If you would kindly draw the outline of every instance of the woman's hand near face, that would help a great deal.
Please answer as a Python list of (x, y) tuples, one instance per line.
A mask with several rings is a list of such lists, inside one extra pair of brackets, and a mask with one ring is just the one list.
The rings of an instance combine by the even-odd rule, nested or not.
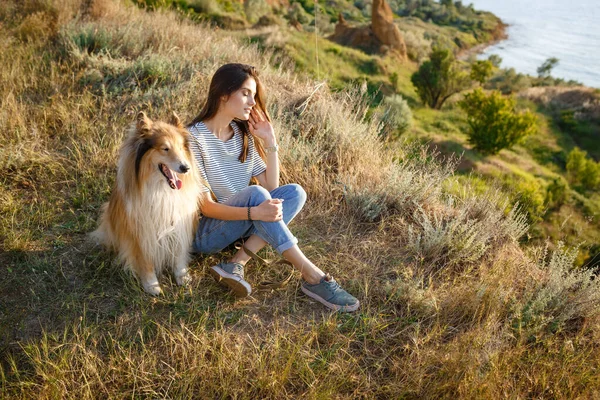
[(273, 222), (282, 220), (282, 205), (283, 199), (269, 199), (262, 202), (259, 206), (252, 207), (251, 212), (251, 216), (253, 220), (258, 220), (268, 222)]
[(274, 130), (271, 124), (267, 119), (265, 115), (262, 111), (252, 108), (249, 119), (249, 129), (251, 134), (256, 137), (260, 139), (264, 142), (265, 146), (269, 147), (274, 146), (276, 142)]

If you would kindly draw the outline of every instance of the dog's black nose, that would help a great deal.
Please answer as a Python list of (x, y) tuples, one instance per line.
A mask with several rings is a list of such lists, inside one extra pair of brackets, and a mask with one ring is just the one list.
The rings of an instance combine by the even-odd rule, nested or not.
[(183, 165), (183, 163), (180, 167), (180, 172), (185, 173), (189, 171), (189, 167), (187, 165)]

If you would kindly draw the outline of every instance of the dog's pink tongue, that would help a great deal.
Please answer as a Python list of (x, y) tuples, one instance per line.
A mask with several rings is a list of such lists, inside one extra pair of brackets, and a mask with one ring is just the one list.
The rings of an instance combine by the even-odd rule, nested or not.
[(181, 189), (182, 185), (182, 182), (178, 177), (177, 173), (173, 172), (172, 173), (170, 181), (171, 185), (171, 186), (173, 189), (177, 188), (178, 190)]
[(181, 189), (182, 185), (182, 181), (178, 178), (177, 174), (169, 169), (165, 164), (161, 164), (161, 166), (162, 170), (166, 177), (167, 177), (169, 186), (173, 189)]

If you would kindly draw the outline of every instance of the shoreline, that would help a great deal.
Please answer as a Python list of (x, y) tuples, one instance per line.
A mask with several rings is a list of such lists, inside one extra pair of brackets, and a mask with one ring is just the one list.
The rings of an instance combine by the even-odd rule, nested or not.
[(467, 49), (461, 50), (456, 54), (456, 59), (462, 61), (468, 60), (471, 56), (475, 56), (481, 53), (486, 49), (496, 44), (508, 39), (508, 35), (506, 31), (509, 24), (504, 23), (500, 18), (497, 31), (498, 32), (490, 42), (482, 43)]

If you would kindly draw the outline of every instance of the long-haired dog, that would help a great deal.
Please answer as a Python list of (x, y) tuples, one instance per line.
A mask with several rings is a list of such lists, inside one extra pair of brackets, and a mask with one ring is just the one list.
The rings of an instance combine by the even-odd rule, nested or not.
[(103, 205), (98, 229), (91, 234), (101, 243), (117, 252), (121, 262), (138, 277), (145, 291), (153, 295), (162, 293), (158, 277), (165, 267), (170, 267), (178, 285), (185, 285), (190, 279), (187, 267), (189, 260), (189, 251), (193, 238), (198, 216), (200, 188), (198, 174), (189, 145), (189, 135), (174, 112), (169, 123), (150, 120), (144, 112), (139, 112), (135, 126), (131, 130), (121, 149), (115, 185), (108, 203)]

